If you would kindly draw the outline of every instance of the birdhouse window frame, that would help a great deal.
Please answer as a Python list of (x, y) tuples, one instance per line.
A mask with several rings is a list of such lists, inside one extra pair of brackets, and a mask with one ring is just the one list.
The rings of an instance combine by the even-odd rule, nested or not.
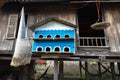
[[(41, 46), (39, 46), (38, 45), (37, 50), (39, 52), (42, 52), (43, 51), (43, 47)], [(41, 49), (41, 51), (38, 50), (40, 47)]]
[[(65, 51), (63, 52), (70, 52), (70, 48), (71, 47), (65, 46), (63, 50)], [(68, 51), (65, 50), (66, 48), (69, 49)]]
[[(50, 46), (47, 46), (45, 49), (46, 52), (52, 52), (50, 51), (52, 50)], [(47, 50), (47, 48), (51, 49), (48, 51)]]
[(58, 34), (54, 37), (56, 38), (60, 38), (60, 35)]
[[(60, 52), (61, 50), (62, 49), (58, 46), (57, 45), (54, 49), (54, 52)], [(57, 48), (60, 50), (56, 51), (56, 49)]]

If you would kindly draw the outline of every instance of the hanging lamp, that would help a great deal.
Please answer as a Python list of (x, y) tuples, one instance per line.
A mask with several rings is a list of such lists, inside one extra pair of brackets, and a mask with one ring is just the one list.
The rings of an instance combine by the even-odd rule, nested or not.
[(96, 0), (96, 4), (98, 16), (98, 18), (97, 22), (91, 25), (90, 27), (95, 30), (101, 30), (105, 29), (110, 26), (110, 23), (108, 22), (104, 22), (101, 20), (100, 11), (100, 0)]

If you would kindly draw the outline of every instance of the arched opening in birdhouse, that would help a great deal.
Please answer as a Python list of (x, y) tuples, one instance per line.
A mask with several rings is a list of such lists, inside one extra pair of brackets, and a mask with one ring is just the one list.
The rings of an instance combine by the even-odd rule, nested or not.
[(42, 52), (42, 47), (38, 47), (37, 50), (38, 52)]
[(60, 35), (56, 35), (55, 38), (60, 38)]
[(60, 48), (59, 47), (55, 47), (55, 52), (60, 52)]
[(50, 52), (51, 50), (51, 48), (50, 47), (46, 47), (46, 52)]
[(70, 36), (69, 35), (65, 35), (65, 38), (69, 38)]
[(64, 50), (64, 52), (70, 52), (70, 51), (69, 47), (65, 47)]
[(51, 35), (47, 35), (47, 38), (51, 38)]
[(43, 35), (39, 35), (39, 38), (43, 38)]

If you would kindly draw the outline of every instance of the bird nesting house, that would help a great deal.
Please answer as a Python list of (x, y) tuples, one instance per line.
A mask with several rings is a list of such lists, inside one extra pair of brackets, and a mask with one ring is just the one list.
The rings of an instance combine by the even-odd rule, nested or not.
[(76, 26), (70, 23), (63, 20), (61, 20), (57, 18), (50, 18), (48, 19), (43, 21), (35, 24), (30, 27), (33, 32), (34, 32), (33, 37), (32, 52), (37, 53), (35, 52), (39, 53), (37, 52), (42, 53), (75, 53), (75, 40), (76, 34), (75, 36), (76, 31), (75, 28)]

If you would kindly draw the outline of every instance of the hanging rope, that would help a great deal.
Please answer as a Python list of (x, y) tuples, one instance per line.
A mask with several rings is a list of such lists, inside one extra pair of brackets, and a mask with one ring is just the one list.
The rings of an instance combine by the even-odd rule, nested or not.
[(98, 22), (100, 19), (100, 0), (96, 0), (96, 4), (98, 16)]

